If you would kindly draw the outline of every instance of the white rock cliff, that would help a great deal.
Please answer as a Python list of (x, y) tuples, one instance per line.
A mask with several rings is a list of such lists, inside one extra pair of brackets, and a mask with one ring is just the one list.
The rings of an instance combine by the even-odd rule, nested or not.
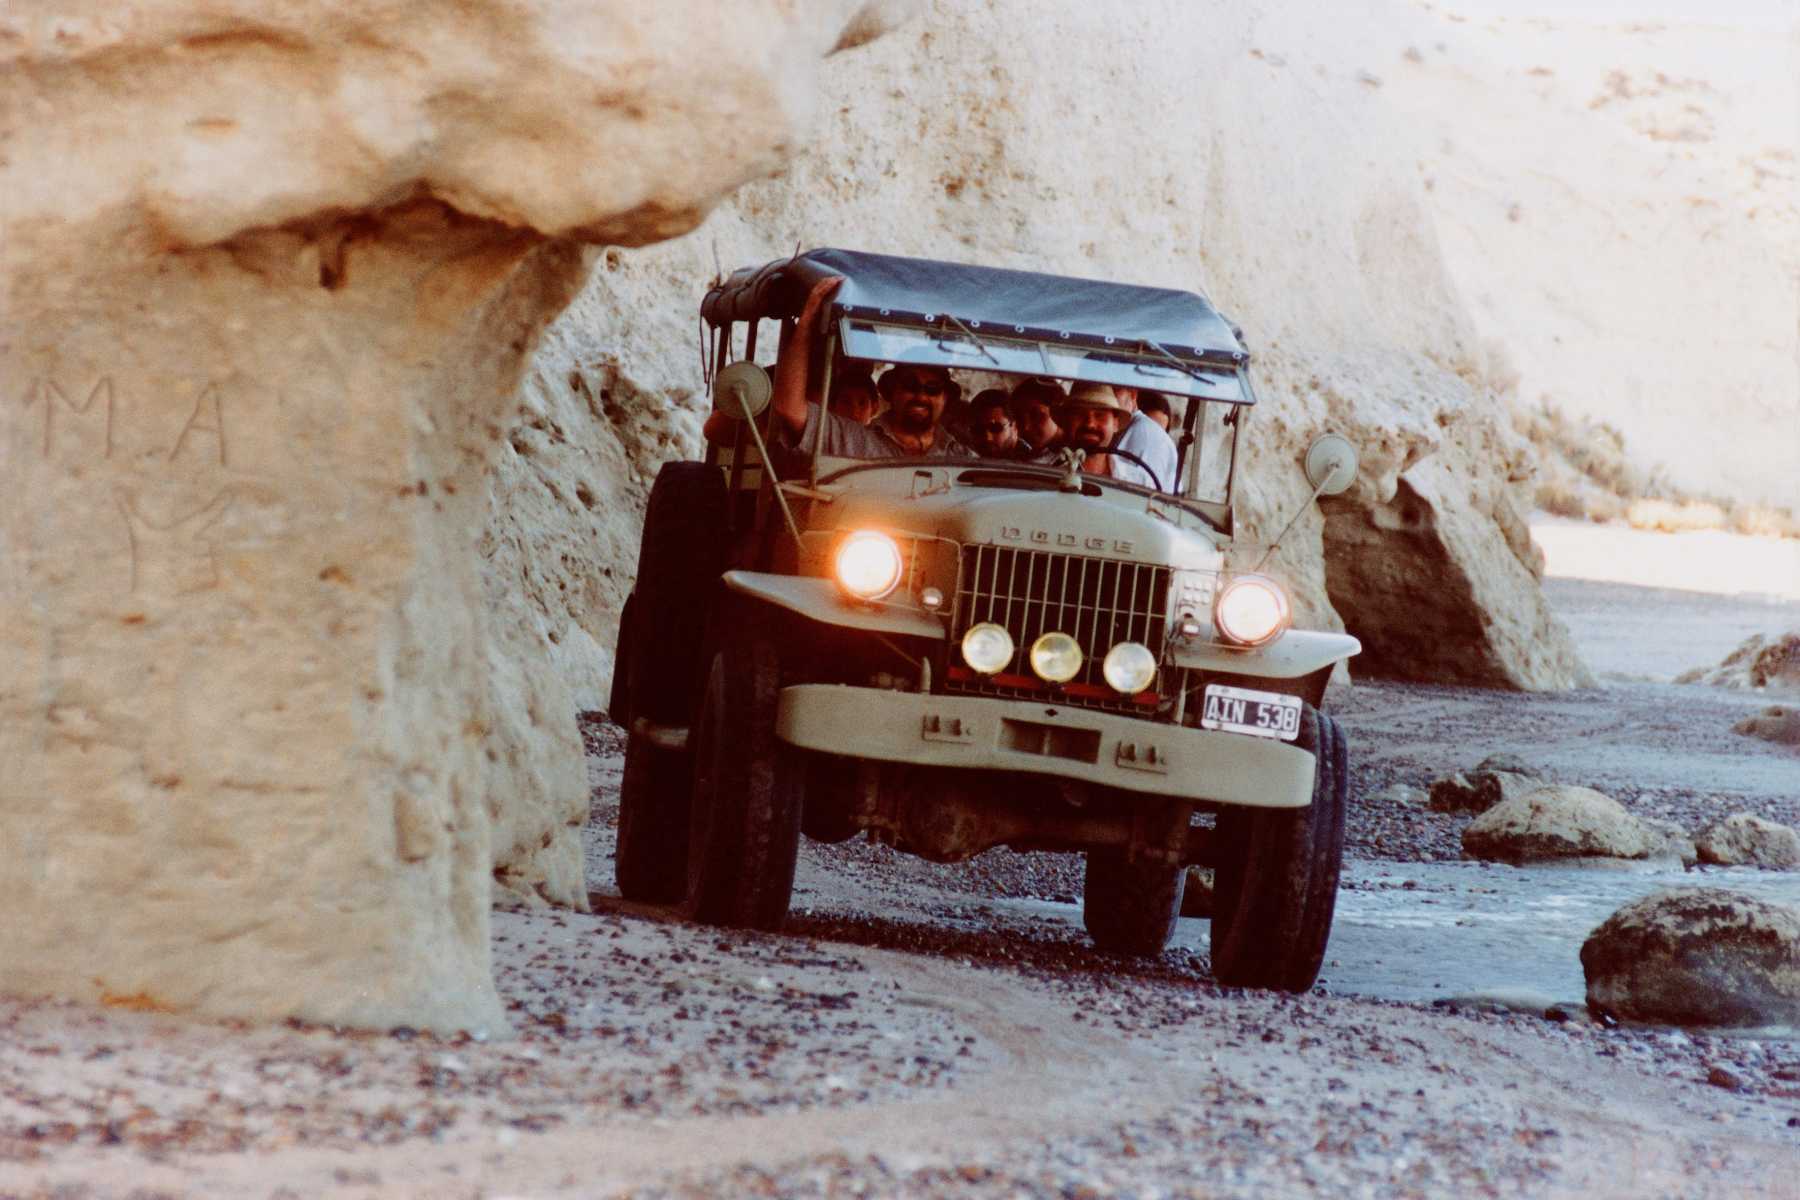
[(588, 799), (568, 686), (517, 647), (521, 631), (493, 606), (477, 545), (490, 513), (489, 462), (508, 446), (509, 399), (541, 331), (581, 286), (593, 241), (635, 245), (684, 232), (735, 186), (775, 169), (805, 136), (823, 57), (882, 30), (883, 10), (851, 0), (497, 5), (341, 2), (290, 8), (244, 2), (63, 6), (27, 1), (0, 14), (0, 375), (7, 391), (0, 419), (0, 904), (0, 988), (217, 1013), (500, 1030), (505, 1021), (490, 978), (487, 922), (493, 881), (567, 905), (587, 904), (577, 838)]

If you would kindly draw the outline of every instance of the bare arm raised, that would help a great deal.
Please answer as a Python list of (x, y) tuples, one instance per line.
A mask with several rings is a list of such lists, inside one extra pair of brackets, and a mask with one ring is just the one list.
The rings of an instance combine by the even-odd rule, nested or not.
[[(812, 352), (820, 343), (819, 336), (828, 317), (830, 300), (842, 282), (841, 276), (819, 282), (809, 294), (787, 346), (778, 359), (773, 377), (772, 420), (791, 437), (798, 438), (807, 423), (807, 404), (821, 388), (822, 378), (814, 369)], [(709, 441), (723, 443), (731, 441), (731, 418), (723, 413), (714, 413), (707, 420), (703, 431)], [(824, 403), (820, 395), (815, 401)]]

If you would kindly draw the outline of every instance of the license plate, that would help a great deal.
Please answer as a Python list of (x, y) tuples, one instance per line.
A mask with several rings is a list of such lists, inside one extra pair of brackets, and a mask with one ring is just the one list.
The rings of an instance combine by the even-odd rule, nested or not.
[(1205, 688), (1201, 728), (1286, 740), (1294, 740), (1299, 734), (1302, 702), (1299, 697), (1219, 685), (1209, 685)]

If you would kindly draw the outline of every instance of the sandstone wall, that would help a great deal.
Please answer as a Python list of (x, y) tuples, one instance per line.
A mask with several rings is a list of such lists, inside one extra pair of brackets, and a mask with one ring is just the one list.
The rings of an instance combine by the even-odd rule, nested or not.
[(578, 841), (587, 797), (569, 687), (527, 640), (482, 563), (508, 552), (489, 536), (491, 460), (521, 453), (509, 401), (543, 328), (583, 283), (596, 241), (637, 244), (685, 231), (735, 185), (779, 166), (808, 128), (820, 59), (882, 30), (886, 10), (851, 0), (474, 4), (348, 2), (285, 6), (226, 3), (13, 4), (0, 17), (0, 381), (0, 908), (0, 988), (146, 1006), (356, 1023), (504, 1028), (487, 964), (493, 878), (518, 893), (585, 907)]

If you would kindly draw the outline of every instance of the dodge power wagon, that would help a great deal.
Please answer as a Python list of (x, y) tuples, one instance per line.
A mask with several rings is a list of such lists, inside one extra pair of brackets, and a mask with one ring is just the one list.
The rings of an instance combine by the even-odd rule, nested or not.
[[(1352, 636), (1292, 628), (1288, 591), (1265, 567), (1271, 548), (1234, 543), (1233, 496), (1255, 399), (1240, 333), (1200, 294), (827, 248), (736, 272), (710, 289), (700, 307), (704, 372), (714, 400), (706, 460), (664, 465), (650, 493), (634, 589), (621, 616), (610, 716), (628, 731), (616, 854), (618, 888), (628, 900), (674, 905), (699, 922), (777, 928), (789, 908), (800, 839), (868, 839), (936, 861), (959, 861), (993, 848), (1084, 853), (1083, 923), (1101, 949), (1130, 956), (1160, 953), (1174, 930), (1189, 864), (1215, 868), (1210, 961), (1222, 984), (1303, 991), (1315, 983), (1332, 924), (1349, 785), (1345, 734), (1321, 708), (1332, 669), (1360, 649)], [(1033, 453), (977, 457), (945, 425), (963, 392), (994, 387), (1052, 398), (1076, 430), (1123, 428), (1129, 414), (1115, 396), (1154, 393), (1167, 399), (1174, 470), (1089, 432)], [(1344, 439), (1325, 434), (1302, 464), (1316, 497), (1350, 486), (1357, 454)], [(834, 382), (878, 387), (889, 408), (869, 425), (832, 411)]]

